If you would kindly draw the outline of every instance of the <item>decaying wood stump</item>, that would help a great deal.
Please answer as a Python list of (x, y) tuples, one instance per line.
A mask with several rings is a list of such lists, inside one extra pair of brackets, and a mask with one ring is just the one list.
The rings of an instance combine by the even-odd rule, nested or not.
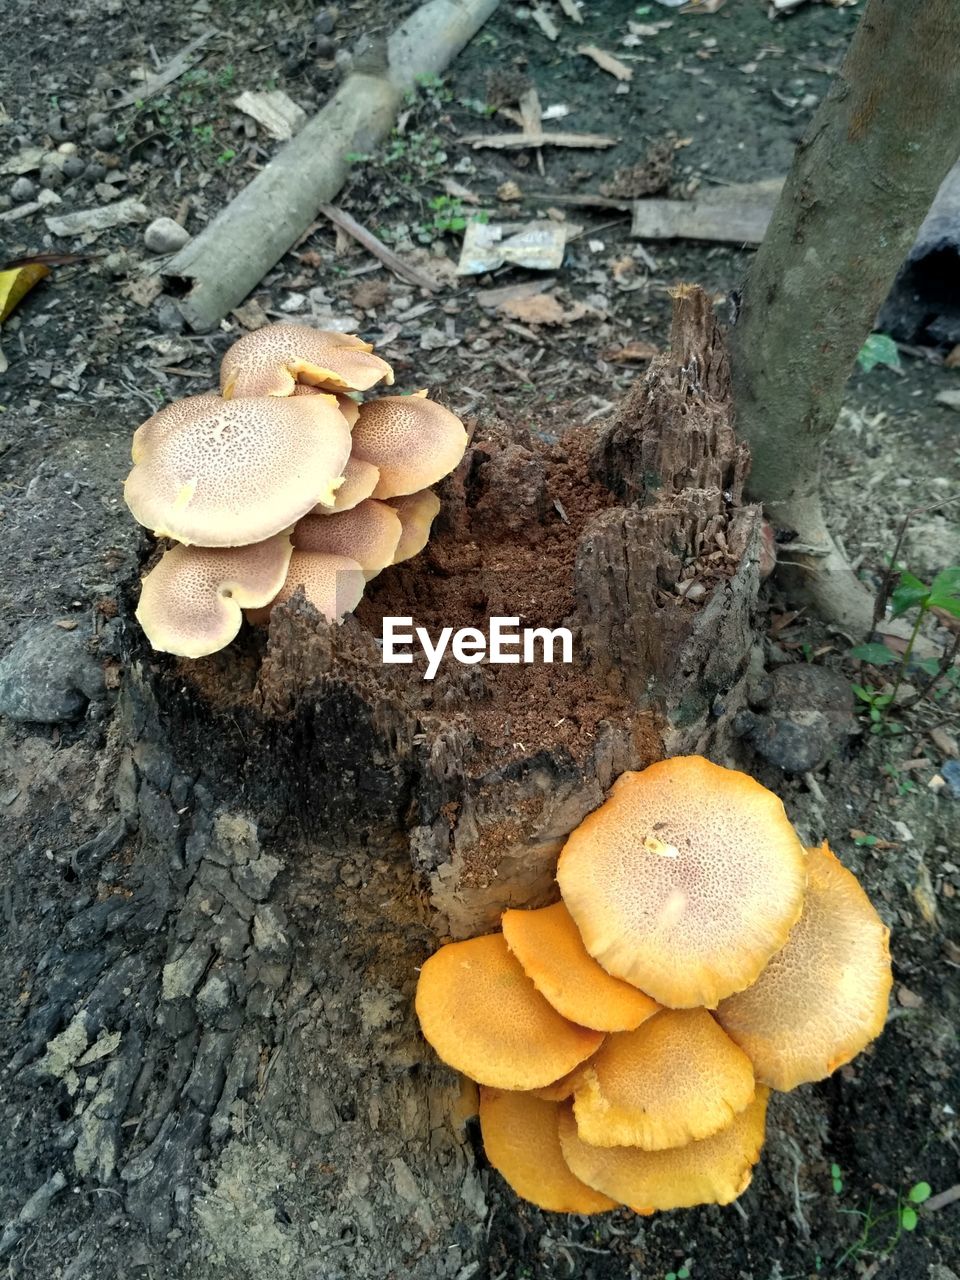
[[(438, 1275), (425, 1256), (438, 1241), (462, 1260), (481, 1254), (484, 1201), (453, 1082), (418, 1039), (410, 1004), (418, 965), (444, 935), (467, 936), (494, 927), (504, 906), (549, 902), (561, 843), (621, 772), (677, 751), (722, 749), (728, 720), (742, 703), (757, 585), (758, 511), (741, 503), (747, 456), (732, 434), (727, 360), (705, 294), (687, 287), (676, 293), (672, 343), (600, 432), (553, 441), (516, 429), (481, 427), (445, 493), (444, 513), (426, 554), (379, 577), (354, 619), (330, 629), (300, 597), (275, 612), (267, 639), (252, 633), (217, 657), (190, 665), (152, 654), (131, 623), (125, 683), (109, 737), (117, 815), (73, 858), (79, 880), (96, 891), (48, 953), (22, 1028), (13, 1078), (32, 1108), (61, 1105), (62, 1138), (82, 1179), (120, 1194), (128, 1212), (156, 1234), (199, 1226), (230, 1275), (247, 1274), (260, 1224), (275, 1246), (365, 1274)], [(383, 666), (377, 636), (385, 614), (462, 627), (495, 613), (574, 630), (576, 661), (569, 667), (444, 666), (433, 682), (416, 666)], [(312, 1204), (310, 1240), (286, 1239), (276, 1204), (288, 1192)]]

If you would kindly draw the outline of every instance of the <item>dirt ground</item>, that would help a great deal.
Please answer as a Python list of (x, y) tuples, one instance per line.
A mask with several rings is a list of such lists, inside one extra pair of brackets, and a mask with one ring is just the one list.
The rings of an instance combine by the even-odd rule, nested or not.
[[(560, 39), (549, 42), (524, 7), (505, 2), (439, 83), (422, 86), (405, 107), (395, 134), (374, 156), (358, 157), (339, 204), (439, 282), (437, 293), (422, 296), (321, 220), (217, 333), (197, 336), (184, 329), (143, 243), (144, 218), (174, 217), (195, 235), (277, 147), (231, 104), (242, 90), (282, 89), (311, 114), (338, 84), (357, 39), (390, 30), (413, 5), (370, 1), (321, 9), (306, 2), (9, 0), (0, 13), (0, 265), (28, 254), (79, 255), (56, 265), (0, 332), (0, 526), (7, 555), (0, 579), (0, 654), (36, 627), (55, 667), (73, 672), (73, 692), (54, 723), (0, 719), (3, 1038), (16, 1046), (47, 959), (47, 940), (92, 902), (97, 885), (70, 856), (102, 827), (114, 703), (122, 675), (124, 601), (150, 543), (121, 502), (132, 430), (162, 403), (212, 386), (221, 353), (248, 325), (287, 317), (363, 333), (394, 366), (401, 388), (427, 387), (464, 417), (517, 425), (552, 442), (569, 426), (599, 423), (643, 366), (620, 354), (628, 341), (664, 345), (671, 285), (699, 281), (731, 315), (751, 252), (726, 246), (631, 240), (628, 213), (568, 203), (613, 183), (628, 194), (695, 189), (781, 175), (842, 54), (861, 7), (809, 4), (772, 23), (761, 0), (729, 0), (715, 13), (688, 13), (632, 0), (585, 3), (582, 28), (558, 19)], [(824, 839), (860, 877), (893, 933), (895, 997), (883, 1039), (831, 1080), (773, 1100), (768, 1146), (751, 1188), (736, 1207), (636, 1218), (624, 1212), (596, 1220), (550, 1217), (519, 1203), (483, 1160), (475, 1133), (449, 1159), (469, 1163), (457, 1236), (433, 1242), (393, 1151), (376, 1151), (367, 1166), (351, 1165), (351, 1104), (327, 1076), (329, 1124), (295, 1129), (290, 1101), (273, 1093), (228, 1139), (206, 1150), (202, 1184), (187, 1190), (183, 1215), (158, 1238), (143, 1233), (111, 1186), (77, 1176), (70, 1161), (72, 1098), (65, 1080), (7, 1069), (0, 1104), (0, 1259), (11, 1277), (154, 1280), (178, 1274), (229, 1280), (405, 1274), (390, 1258), (417, 1257), (418, 1276), (661, 1280), (685, 1266), (692, 1280), (791, 1280), (822, 1275), (954, 1280), (960, 1252), (957, 1203), (923, 1215), (915, 1233), (896, 1230), (897, 1200), (922, 1179), (938, 1194), (960, 1182), (956, 1032), (960, 959), (960, 788), (936, 782), (957, 752), (960, 706), (951, 692), (896, 714), (902, 733), (871, 735), (863, 719), (815, 776), (794, 777), (757, 758), (756, 776), (779, 793), (805, 841)], [(905, 514), (916, 509), (900, 559), (923, 578), (960, 561), (960, 526), (950, 505), (960, 480), (956, 414), (935, 401), (959, 376), (936, 352), (905, 354), (902, 371), (857, 372), (825, 462), (825, 493), (832, 526), (869, 585), (876, 586)], [(459, 221), (480, 209), (493, 221), (574, 223), (562, 267), (551, 274), (558, 323), (503, 312), (477, 293), (538, 278), (522, 268), (458, 279)], [(810, 662), (862, 681), (847, 638), (790, 612), (776, 585), (765, 588), (767, 667)], [(462, 136), (514, 127), (503, 114), (532, 83), (555, 128), (615, 135), (612, 149), (507, 153), (465, 146)], [(330, 1207), (336, 1160), (353, 1169), (348, 1193), (374, 1204), (389, 1166), (395, 1218), (371, 1216), (366, 1239), (349, 1234)], [(130, 199), (145, 205), (147, 215), (87, 238), (53, 236), (43, 218)], [(187, 72), (149, 100), (114, 105), (190, 42), (211, 31)], [(384, 979), (383, 1008), (365, 1005), (365, 1025), (392, 1028), (411, 983)], [(575, 51), (590, 41), (618, 54), (635, 72), (624, 85)], [(69, 1181), (45, 1213), (17, 1221), (28, 1197), (60, 1168)], [(289, 1159), (290, 1142), (305, 1166), (312, 1142), (325, 1156), (306, 1178)], [(831, 1164), (842, 1170), (842, 1191), (832, 1189)], [(46, 191), (45, 205), (10, 219)], [(646, 32), (623, 44), (631, 20)]]

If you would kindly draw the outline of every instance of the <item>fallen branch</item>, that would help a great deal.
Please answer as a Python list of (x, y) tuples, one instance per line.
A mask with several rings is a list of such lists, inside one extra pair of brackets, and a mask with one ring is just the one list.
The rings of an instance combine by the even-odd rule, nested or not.
[(146, 100), (154, 96), (176, 80), (194, 65), (192, 59), (193, 55), (215, 35), (220, 34), (217, 29), (211, 28), (197, 37), (177, 53), (162, 71), (146, 80), (137, 88), (126, 93), (111, 105), (111, 110), (118, 110)]
[(319, 211), (333, 223), (365, 248), (404, 281), (431, 292), (436, 291), (437, 283), (407, 264), (372, 233), (348, 213), (330, 204), (321, 204)]
[(328, 102), (207, 227), (165, 265), (163, 274), (187, 287), (178, 305), (193, 330), (207, 331), (217, 326), (230, 310), (237, 306), (295, 243), (315, 218), (319, 208), (334, 199), (350, 171), (349, 154), (369, 151), (389, 133), (404, 95), (422, 76), (439, 74), (479, 29), (497, 6), (497, 0), (427, 0), (388, 39), (386, 65), (375, 73), (352, 73)]
[(470, 145), (474, 148), (515, 149), (549, 146), (576, 148), (605, 148), (615, 145), (620, 140), (606, 135), (568, 133), (540, 131), (534, 135), (526, 132), (485, 135), (467, 135), (460, 140), (465, 144)]

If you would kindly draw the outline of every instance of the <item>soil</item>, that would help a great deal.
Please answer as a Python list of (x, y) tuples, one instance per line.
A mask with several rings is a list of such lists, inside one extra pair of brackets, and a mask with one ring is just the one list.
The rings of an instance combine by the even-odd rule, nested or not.
[[(773, 24), (760, 0), (730, 0), (713, 15), (617, 0), (584, 5), (585, 23), (547, 41), (524, 8), (505, 3), (438, 84), (421, 88), (382, 151), (358, 164), (338, 203), (444, 284), (424, 298), (321, 223), (268, 275), (247, 309), (209, 336), (187, 334), (161, 294), (139, 224), (115, 227), (86, 242), (52, 236), (42, 217), (133, 198), (197, 231), (276, 149), (230, 105), (241, 90), (280, 88), (312, 113), (336, 85), (353, 41), (391, 29), (413, 5), (355, 2), (335, 16), (305, 3), (77, 0), (70, 6), (14, 0), (0, 12), (4, 73), (0, 111), (0, 199), (18, 207), (5, 155), (72, 144), (90, 171), (75, 179), (46, 176), (61, 204), (0, 224), (1, 262), (40, 252), (66, 255), (3, 327), (0, 342), (9, 367), (0, 384), (0, 502), (6, 565), (0, 586), (0, 652), (37, 624), (79, 635), (108, 676), (83, 718), (48, 724), (0, 720), (5, 1037), (17, 1047), (56, 965), (51, 944), (90, 908), (124, 898), (116, 880), (84, 850), (111, 813), (115, 700), (137, 571), (152, 549), (121, 503), (132, 429), (163, 402), (212, 387), (222, 350), (259, 317), (328, 318), (358, 328), (394, 365), (400, 387), (425, 386), (493, 439), (504, 423), (546, 466), (545, 497), (561, 506), (537, 546), (498, 524), (498, 504), (478, 491), (475, 562), (443, 524), (422, 565), (382, 575), (359, 614), (370, 630), (387, 609), (414, 600), (419, 624), (470, 625), (502, 594), (505, 612), (556, 625), (567, 615), (571, 535), (605, 495), (574, 482), (581, 444), (643, 367), (616, 355), (628, 341), (664, 345), (671, 287), (679, 278), (703, 283), (732, 314), (750, 252), (723, 246), (631, 241), (627, 214), (566, 204), (564, 197), (665, 185), (674, 194), (783, 173), (863, 7), (811, 4)], [(209, 1146), (177, 1220), (152, 1236), (127, 1211), (114, 1183), (77, 1176), (70, 1155), (74, 1100), (64, 1079), (10, 1069), (3, 1087), (0, 1168), (0, 1248), (9, 1276), (149, 1280), (412, 1275), (657, 1280), (686, 1265), (693, 1280), (778, 1280), (825, 1275), (951, 1280), (960, 1252), (957, 1203), (923, 1216), (915, 1233), (896, 1232), (897, 1200), (922, 1179), (940, 1193), (960, 1181), (956, 1123), (960, 860), (960, 801), (936, 781), (956, 749), (960, 712), (952, 693), (897, 713), (898, 733), (845, 735), (813, 778), (789, 776), (755, 756), (750, 769), (779, 794), (806, 842), (828, 838), (892, 927), (896, 995), (884, 1037), (831, 1080), (774, 1099), (764, 1159), (739, 1207), (636, 1218), (623, 1212), (592, 1221), (551, 1217), (518, 1202), (446, 1114), (405, 1116), (406, 1146), (364, 1138), (359, 1120), (406, 1097), (362, 1060), (446, 1078), (416, 1047), (405, 958), (430, 949), (430, 915), (395, 861), (373, 859), (364, 875), (333, 857), (298, 866), (298, 932), (323, 972), (347, 975), (340, 990), (308, 994), (316, 973), (292, 979), (297, 1034), (315, 1051), (315, 1070), (303, 1082), (262, 1061), (258, 1100)], [(826, 457), (824, 482), (830, 522), (867, 582), (876, 586), (905, 515), (915, 509), (900, 558), (922, 577), (959, 561), (957, 419), (935, 399), (957, 379), (937, 352), (904, 355), (903, 372), (856, 373)], [(536, 273), (507, 268), (476, 280), (452, 278), (459, 237), (438, 224), (473, 207), (443, 189), (450, 177), (477, 197), (494, 222), (546, 217), (579, 225), (551, 288), (565, 313), (584, 303), (584, 316), (549, 326), (508, 316), (478, 301), (478, 291), (534, 280)], [(570, 750), (611, 707), (582, 705), (577, 689), (545, 677), (534, 687), (510, 672), (472, 708), (508, 750), (539, 724), (528, 708), (543, 696)], [(609, 151), (545, 149), (542, 157), (469, 148), (459, 137), (513, 126), (487, 109), (497, 99), (509, 106), (533, 82), (544, 105), (570, 108), (555, 127), (620, 137)], [(766, 666), (810, 661), (860, 681), (874, 677), (848, 658), (849, 640), (792, 611), (774, 584), (764, 590)], [(195, 67), (156, 97), (113, 111), (115, 99), (212, 27)], [(574, 51), (591, 41), (627, 60), (635, 75), (625, 87)], [(28, 1197), (62, 1168), (67, 1187), (45, 1210), (16, 1223)], [(342, 933), (311, 937), (315, 904), (332, 895), (343, 905)], [(429, 1161), (459, 1178), (457, 1197), (430, 1200)], [(85, 950), (74, 949), (57, 979), (82, 991)], [(356, 974), (380, 932), (378, 981), (362, 990)], [(628, 21), (673, 24), (624, 47)], [(328, 1037), (355, 1049), (331, 1063)], [(79, 1087), (96, 1089), (95, 1065)]]

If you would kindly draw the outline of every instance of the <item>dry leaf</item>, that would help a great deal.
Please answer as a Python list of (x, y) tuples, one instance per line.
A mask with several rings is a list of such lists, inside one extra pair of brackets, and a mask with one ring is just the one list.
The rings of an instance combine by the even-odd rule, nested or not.
[(643, 362), (651, 359), (659, 354), (658, 349), (651, 344), (640, 340), (634, 340), (617, 349), (610, 350), (604, 353), (604, 359), (613, 362)]
[(4, 322), (25, 295), (43, 278), (49, 274), (49, 269), (45, 264), (35, 262), (0, 272), (0, 323)]
[(627, 66), (613, 55), (594, 45), (582, 45), (577, 47), (577, 53), (590, 58), (603, 70), (616, 77), (619, 81), (626, 82), (632, 80), (633, 70)]
[(555, 295), (541, 293), (530, 297), (509, 299), (501, 303), (498, 309), (501, 313), (528, 325), (566, 326), (586, 316), (595, 314), (594, 309), (587, 304), (580, 302), (575, 302), (565, 309)]
[(956, 345), (945, 358), (944, 363), (945, 367), (952, 368), (960, 367), (960, 345)]

